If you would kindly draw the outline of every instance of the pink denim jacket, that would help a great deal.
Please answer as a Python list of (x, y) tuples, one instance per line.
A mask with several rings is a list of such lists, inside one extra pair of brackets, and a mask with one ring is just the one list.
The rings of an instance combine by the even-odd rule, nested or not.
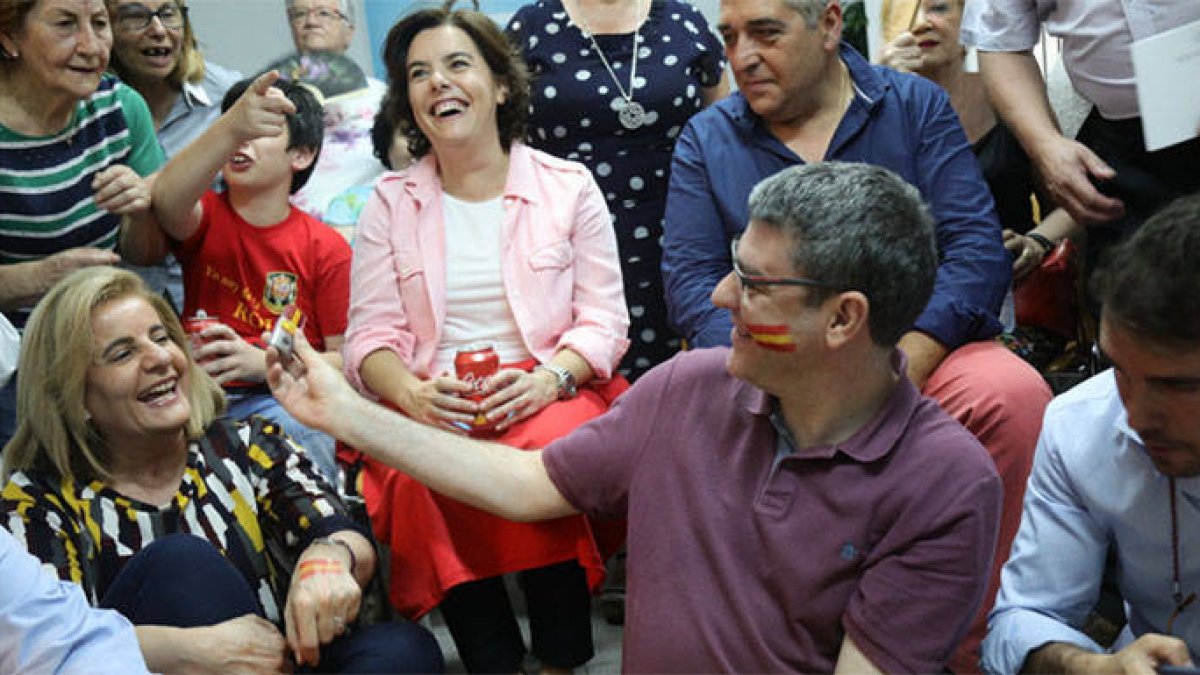
[[(510, 150), (509, 172), (504, 192), (503, 275), (507, 298), (528, 351), (540, 362), (548, 362), (558, 350), (569, 346), (587, 361), (598, 378), (610, 378), (628, 345), (629, 316), (625, 303), (619, 258), (611, 219), (600, 190), (586, 168), (514, 142)], [(417, 377), (429, 378), (445, 319), (445, 245), (440, 182), (432, 153), (404, 172), (384, 174), (362, 213), (354, 247), (348, 329), (344, 348), (345, 372), (354, 385), (365, 392), (359, 373), (364, 358), (380, 349), (391, 349)]]

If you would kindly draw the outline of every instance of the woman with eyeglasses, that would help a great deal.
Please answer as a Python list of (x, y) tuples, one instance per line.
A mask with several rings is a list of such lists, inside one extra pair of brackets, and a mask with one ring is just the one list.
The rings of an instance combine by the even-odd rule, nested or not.
[[(113, 44), (109, 68), (125, 83), (140, 93), (149, 106), (155, 130), (168, 159), (202, 133), (220, 114), (220, 103), (227, 89), (242, 78), (241, 74), (207, 62), (201, 54), (184, 0), (105, 0), (113, 26)], [(177, 311), (184, 306), (182, 277), (178, 263), (169, 257), (162, 265), (137, 270), (158, 293), (166, 290)]]
[[(146, 264), (162, 259), (166, 245), (149, 211), (150, 185), (146, 178), (164, 162), (148, 108), (138, 93), (106, 73), (113, 40), (112, 24), (103, 0), (5, 0), (0, 3), (0, 308), (15, 326), (22, 329), (33, 305), (59, 280), (78, 268), (127, 262)], [(13, 434), (17, 374), (0, 392), (0, 446)]]

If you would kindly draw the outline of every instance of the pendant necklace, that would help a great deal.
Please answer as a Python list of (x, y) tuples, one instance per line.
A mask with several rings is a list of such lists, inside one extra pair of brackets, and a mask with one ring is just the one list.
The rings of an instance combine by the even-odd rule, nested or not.
[(627, 93), (593, 35), (590, 26), (585, 18), (582, 6), (580, 6), (579, 21), (594, 50), (612, 78), (625, 104), (618, 111), (618, 120), (624, 128), (631, 131), (639, 128), (645, 124), (646, 113), (642, 105), (633, 100), (634, 89), (639, 52), (640, 23), (634, 33), (633, 42), (633, 53), (631, 58), (630, 79), (629, 89)]

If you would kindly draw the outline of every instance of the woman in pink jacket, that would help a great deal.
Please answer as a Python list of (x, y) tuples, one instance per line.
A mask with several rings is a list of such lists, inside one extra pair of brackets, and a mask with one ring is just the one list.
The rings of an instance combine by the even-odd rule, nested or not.
[[(354, 255), (349, 328), (345, 350), (347, 375), (361, 390), (431, 426), (466, 433), (482, 414), (496, 429), (488, 433), (497, 441), (523, 448), (539, 448), (605, 410), (624, 383), (613, 372), (627, 346), (628, 321), (615, 238), (604, 199), (585, 167), (522, 146), (528, 104), (528, 75), (501, 32), (488, 16), (469, 10), (429, 9), (411, 14), (391, 29), (384, 49), (391, 87), (383, 112), (399, 126), (417, 163), (405, 172), (385, 175), (362, 214)], [(499, 575), (521, 570), (531, 624), (533, 651), (545, 671), (568, 671), (592, 658), (588, 589), (602, 580), (603, 566), (589, 522), (578, 516), (537, 524), (513, 524), (433, 493), (404, 475), (368, 461), (361, 486), (378, 536), (392, 546), (392, 601), (403, 614), (414, 618), (440, 605), (467, 669), (473, 672), (518, 672), (526, 655), (524, 645)], [(502, 368), (484, 384), (481, 402), (464, 398), (472, 386), (454, 377), (456, 351), (482, 342), (494, 347)]]

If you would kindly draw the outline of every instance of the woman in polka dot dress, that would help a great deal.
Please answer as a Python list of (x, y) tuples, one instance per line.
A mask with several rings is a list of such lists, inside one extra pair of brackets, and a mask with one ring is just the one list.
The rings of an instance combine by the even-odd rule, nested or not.
[(698, 9), (678, 0), (540, 0), (516, 11), (507, 28), (534, 75), (528, 144), (558, 156), (582, 162), (590, 168), (605, 195), (617, 235), (628, 307), (631, 315), (630, 347), (619, 370), (632, 380), (678, 351), (679, 339), (668, 326), (660, 266), (662, 225), (671, 158), (676, 138), (690, 116), (729, 92), (722, 47)]

